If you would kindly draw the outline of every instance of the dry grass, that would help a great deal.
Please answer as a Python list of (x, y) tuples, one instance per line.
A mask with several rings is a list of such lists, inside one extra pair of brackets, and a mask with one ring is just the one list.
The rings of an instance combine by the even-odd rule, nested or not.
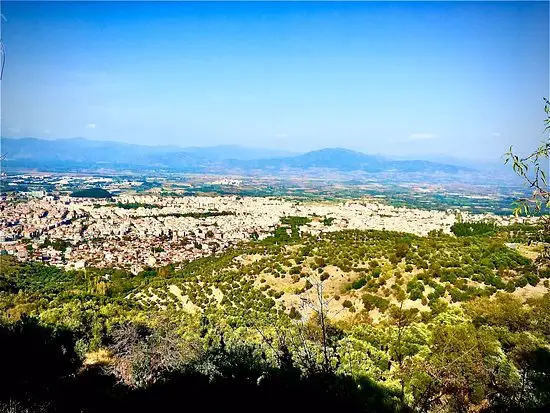
[(86, 354), (83, 363), (84, 366), (99, 365), (106, 365), (110, 363), (112, 359), (111, 353), (105, 349), (101, 349), (94, 352), (90, 352)]

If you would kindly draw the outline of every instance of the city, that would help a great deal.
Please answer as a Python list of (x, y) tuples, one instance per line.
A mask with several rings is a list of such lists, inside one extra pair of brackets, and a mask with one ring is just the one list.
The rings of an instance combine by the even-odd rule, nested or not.
[(549, 1), (74, 1), (0, 1), (0, 85), (2, 92), (0, 151), (0, 413), (303, 412), (356, 413), (538, 413), (550, 411), (550, 5)]
[[(102, 200), (50, 195), (15, 203), (8, 195), (1, 202), (2, 217), (0, 221), (1, 249), (22, 259), (32, 259), (77, 269), (87, 266), (124, 268), (136, 274), (147, 267), (162, 266), (209, 255), (251, 239), (254, 234), (261, 239), (269, 235), (280, 225), (282, 217), (289, 216), (309, 217), (313, 221), (301, 227), (301, 231), (314, 235), (326, 232), (348, 229), (366, 230), (370, 229), (402, 232), (425, 236), (431, 231), (442, 231), (448, 235), (459, 211), (450, 209), (446, 211), (422, 210), (387, 205), (375, 200), (349, 200), (341, 203), (331, 202), (301, 202), (275, 198), (224, 196), (163, 197), (156, 195), (121, 195), (108, 200)], [(466, 213), (459, 214), (468, 222), (491, 220), (500, 226), (521, 222), (536, 222), (535, 218)], [(325, 218), (330, 219), (330, 224), (322, 223)], [(130, 204), (131, 209), (123, 207)]]

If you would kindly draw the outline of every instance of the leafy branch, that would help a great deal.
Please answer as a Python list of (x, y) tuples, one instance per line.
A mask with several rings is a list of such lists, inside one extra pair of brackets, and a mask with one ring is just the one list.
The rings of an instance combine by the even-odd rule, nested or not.
[[(550, 208), (550, 190), (548, 182), (548, 163), (550, 151), (550, 138), (548, 136), (534, 152), (525, 157), (521, 157), (513, 152), (513, 148), (511, 145), (509, 150), (504, 156), (504, 164), (511, 164), (515, 173), (523, 179), (533, 191), (531, 198), (521, 198), (517, 200), (518, 205), (513, 212), (518, 216), (522, 211), (526, 214), (529, 214), (533, 205), (536, 212), (542, 211), (543, 207)], [(544, 109), (547, 116), (544, 122), (545, 125), (544, 132), (550, 131), (550, 101), (544, 97), (545, 107)]]

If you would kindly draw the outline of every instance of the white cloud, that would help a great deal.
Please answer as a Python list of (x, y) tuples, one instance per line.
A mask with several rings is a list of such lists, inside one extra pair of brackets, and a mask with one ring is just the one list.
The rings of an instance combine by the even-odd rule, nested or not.
[(20, 128), (8, 128), (8, 131), (13, 133), (17, 133), (21, 132)]
[(409, 136), (409, 140), (413, 141), (420, 140), (427, 140), (436, 139), (437, 137), (438, 136), (432, 133), (414, 133)]
[(96, 128), (96, 124), (94, 123), (89, 123), (91, 124), (87, 124), (86, 127), (86, 128), (90, 129), (94, 129)]
[(43, 130), (43, 134), (44, 133), (48, 135), (52, 132), (51, 131), (47, 129)]
[(284, 138), (288, 137), (287, 133), (283, 132), (284, 133), (279, 133), (275, 134), (275, 137), (278, 138)]
[(495, 132), (494, 131), (491, 135), (495, 137), (500, 137), (501, 135), (501, 133)]

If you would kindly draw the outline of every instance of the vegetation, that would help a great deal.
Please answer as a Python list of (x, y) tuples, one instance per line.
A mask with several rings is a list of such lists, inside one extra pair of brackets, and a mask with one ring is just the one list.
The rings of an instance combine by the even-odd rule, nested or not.
[(236, 213), (232, 211), (208, 211), (204, 212), (191, 212), (183, 213), (175, 212), (154, 214), (155, 217), (178, 217), (189, 218), (187, 217), (198, 219), (206, 218), (211, 217), (223, 216), (236, 215)]
[(90, 189), (86, 189), (74, 191), (71, 195), (71, 197), (88, 198), (112, 198), (113, 196), (111, 193), (106, 190), (102, 188), (88, 188)]
[(458, 222), (453, 224), (451, 228), (452, 233), (458, 236), (466, 236), (477, 235), (488, 234), (496, 232), (497, 228), (496, 223), (486, 222), (470, 222), (468, 223)]
[(288, 227), (291, 232), (291, 238), (296, 239), (300, 237), (300, 232), (299, 230), (300, 226), (305, 225), (311, 221), (311, 219), (307, 217), (292, 216), (282, 217), (280, 222), (284, 225), (279, 228), (286, 230)]
[[(548, 346), (550, 342), (550, 294), (524, 301), (510, 293), (528, 284), (540, 285), (550, 274), (504, 244), (519, 233), (519, 227), (499, 228), (495, 232), (459, 237), (438, 234), (426, 237), (383, 231), (338, 231), (315, 237), (276, 232), (265, 240), (250, 242), (220, 255), (145, 271), (135, 276), (120, 270), (89, 268), (70, 272), (40, 263), (21, 263), (8, 256), (2, 258), (0, 282), (0, 312), (5, 333), (14, 340), (27, 328), (51, 337), (52, 343), (71, 338), (67, 355), (72, 379), (52, 379), (51, 389), (37, 391), (31, 401), (48, 411), (45, 405), (58, 407), (67, 389), (93, 385), (99, 392), (94, 405), (86, 398), (71, 400), (82, 411), (104, 411), (125, 401), (140, 411), (141, 394), (155, 395), (180, 383), (201, 387), (199, 393), (188, 393), (191, 400), (199, 394), (225, 394), (228, 388), (248, 389), (252, 401), (287, 383), (284, 394), (331, 394), (327, 405), (347, 405), (351, 411), (393, 411), (403, 409), (428, 410), (440, 407), (516, 406), (518, 410), (545, 405), (548, 401)], [(291, 216), (281, 224), (292, 234), (308, 221)], [(14, 389), (8, 401), (32, 410), (36, 407)], [(323, 288), (316, 305), (303, 305), (291, 299), (294, 293), (308, 301), (317, 294), (320, 284)], [(358, 384), (369, 391), (357, 393)]]
[(124, 209), (137, 209), (139, 208), (152, 209), (160, 207), (158, 205), (141, 203), (134, 202), (132, 203), (128, 202), (122, 203), (124, 202), (118, 202), (112, 206), (115, 206)]
[[(388, 231), (343, 230), (309, 237), (299, 230), (310, 222), (308, 217), (284, 217), (272, 236), (260, 240), (256, 237), (226, 252), (175, 265), (147, 269), (136, 275), (121, 270), (88, 268), (73, 272), (39, 263), (18, 261), (10, 256), (1, 255), (0, 292), (0, 353), (3, 357), (1, 381), (0, 411), (77, 412), (168, 411), (183, 403), (208, 411), (300, 411), (453, 412), (546, 411), (550, 405), (550, 308), (547, 217), (543, 217), (542, 224), (498, 227), (491, 223), (456, 223), (451, 236), (435, 231), (424, 237)], [(538, 162), (547, 148), (536, 155), (522, 159), (511, 154), (515, 168), (522, 174), (529, 160), (535, 162), (534, 197), (526, 202), (543, 212), (545, 177)], [(521, 243), (529, 251), (511, 248), (508, 243)], [(47, 241), (50, 246), (64, 248), (56, 241)]]
[(56, 250), (60, 251), (64, 251), (66, 248), (70, 246), (70, 242), (61, 239), (57, 239), (51, 240), (48, 238), (46, 238), (40, 247), (40, 248), (44, 248), (50, 246)]
[(524, 157), (521, 157), (513, 152), (512, 148), (505, 154), (505, 163), (511, 163), (514, 170), (524, 181), (531, 191), (530, 197), (521, 198), (516, 201), (516, 207), (514, 211), (518, 216), (521, 213), (542, 215), (542, 224), (539, 230), (531, 233), (530, 241), (541, 243), (543, 250), (539, 257), (539, 261), (544, 264), (549, 265), (550, 261), (550, 213), (550, 188), (547, 175), (549, 170), (550, 148), (550, 135), (547, 134), (550, 130), (550, 101), (544, 98), (545, 104), (544, 110), (546, 114), (545, 125), (546, 138), (534, 152)]

